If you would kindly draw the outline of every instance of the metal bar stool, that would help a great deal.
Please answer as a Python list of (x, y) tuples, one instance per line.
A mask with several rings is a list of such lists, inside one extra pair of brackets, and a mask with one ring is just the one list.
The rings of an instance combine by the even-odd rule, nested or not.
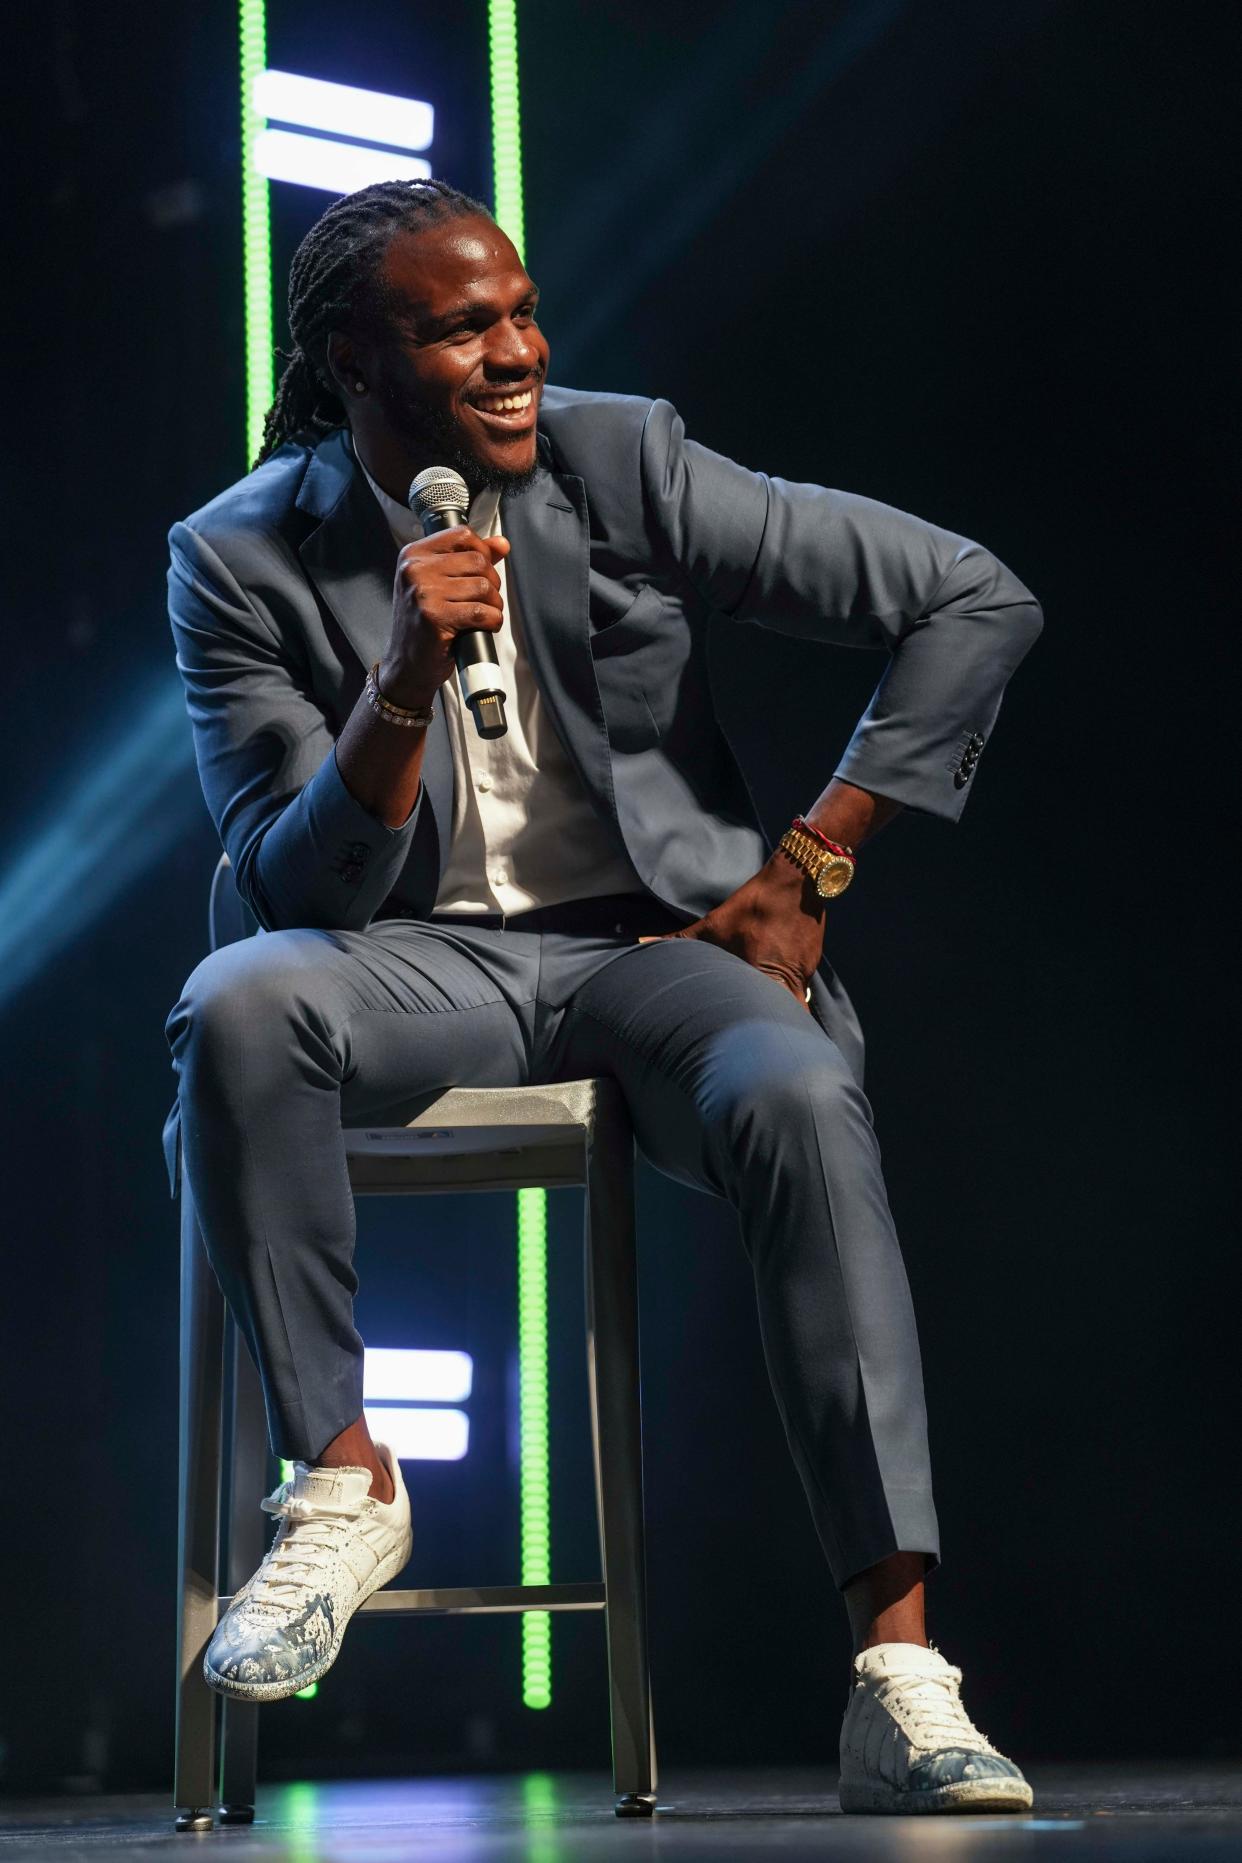
[[(355, 1194), (403, 1195), (581, 1185), (585, 1187), (586, 1347), (602, 1578), (601, 1583), (378, 1591), (360, 1609), (367, 1614), (420, 1615), (603, 1610), (606, 1630), (617, 1816), (650, 1816), (656, 1805), (656, 1775), (647, 1644), (632, 1133), (624, 1100), (611, 1080), (587, 1080), (522, 1089), (450, 1089), (406, 1127), (346, 1130), (350, 1177)], [(258, 1706), (217, 1697), (202, 1678), (203, 1653), (223, 1609), (263, 1556), (264, 1522), (256, 1504), (268, 1481), (266, 1433), (259, 1379), (232, 1325), (203, 1247), (191, 1195), (181, 1177), (179, 1469), (179, 1618), (174, 1797), (177, 1830), (209, 1830), (218, 1811), (221, 1823), (248, 1823), (254, 1817)], [(211, 888), (211, 947), (215, 949), (252, 929), (223, 859)]]

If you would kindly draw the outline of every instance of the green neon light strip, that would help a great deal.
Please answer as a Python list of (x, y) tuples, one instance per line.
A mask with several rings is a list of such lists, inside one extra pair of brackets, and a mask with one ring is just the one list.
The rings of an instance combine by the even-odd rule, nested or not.
[[(518, 1220), (519, 1391), (521, 1581), (525, 1586), (550, 1584), (550, 1487), (548, 1439), (547, 1268), (547, 1192), (541, 1189), (527, 1189), (517, 1192)], [(551, 1700), (551, 1620), (548, 1612), (528, 1612), (522, 1616), (522, 1679), (524, 1704), (533, 1710), (549, 1707)]]
[(270, 216), (270, 184), (254, 165), (254, 142), (266, 121), (253, 105), (254, 81), (266, 67), (266, 33), (265, 0), (240, 0), (239, 17), (240, 70), (246, 434), (247, 465), (253, 461), (261, 447), (266, 414), (274, 399), (274, 357), (272, 315), (272, 262)]
[(524, 253), (525, 241), (522, 175), (516, 0), (489, 0), (488, 12), (494, 207), (495, 219), (509, 237), (521, 257)]
[[(517, 1193), (519, 1336), (521, 1580), (523, 1584), (550, 1584), (550, 1486), (548, 1442), (547, 1268), (546, 1264), (547, 1198), (544, 1190), (530, 1189)], [(488, 19), (494, 214), (521, 257), (525, 246), (516, 0), (489, 0)], [(523, 1704), (534, 1710), (549, 1707), (551, 1700), (551, 1618), (547, 1612), (529, 1612), (522, 1617)]]

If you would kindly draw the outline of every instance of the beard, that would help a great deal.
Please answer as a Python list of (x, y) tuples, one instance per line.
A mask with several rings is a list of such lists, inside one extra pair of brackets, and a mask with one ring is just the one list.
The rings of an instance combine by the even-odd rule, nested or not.
[(493, 490), (509, 496), (520, 495), (532, 485), (540, 470), (538, 455), (529, 467), (513, 470), (482, 462), (467, 448), (460, 425), (443, 409), (417, 404), (385, 378), (378, 385), (389, 426), (414, 455), (431, 454), (435, 464), (448, 467), (460, 474), (473, 497), (482, 491)]

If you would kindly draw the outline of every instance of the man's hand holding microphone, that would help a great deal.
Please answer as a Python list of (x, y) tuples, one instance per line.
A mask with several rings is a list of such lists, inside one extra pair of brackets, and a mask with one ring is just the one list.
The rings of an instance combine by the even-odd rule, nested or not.
[(501, 537), (480, 538), (465, 523), (404, 545), (398, 557), (393, 599), (393, 623), (388, 648), (380, 663), (379, 684), (383, 696), (402, 708), (430, 707), (440, 687), (457, 669), (456, 648), (461, 635), (476, 631), (496, 633), (504, 621), (500, 578), (495, 565), (509, 553), (509, 541)]
[[(368, 683), (393, 712), (429, 712), (440, 689), (455, 671), (481, 736), (499, 736), (505, 732), (504, 697), (497, 673), (494, 637), (504, 623), (504, 603), (498, 565), (511, 548), (503, 536), (480, 538), (465, 521), (469, 493), (460, 476), (446, 468), (429, 468), (412, 482), (408, 500), (423, 523), (425, 535), (401, 548), (394, 582), (392, 627), (386, 651)], [(357, 704), (337, 742), (336, 755), (340, 776), (357, 801), (390, 828), (405, 824), (418, 798), (426, 729), (409, 718), (392, 718), (376, 707), (368, 689)]]

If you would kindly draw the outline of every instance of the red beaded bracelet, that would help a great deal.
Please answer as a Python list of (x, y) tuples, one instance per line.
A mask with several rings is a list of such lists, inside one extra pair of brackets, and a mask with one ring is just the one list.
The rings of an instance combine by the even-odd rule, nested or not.
[(793, 823), (794, 827), (808, 834), (833, 854), (854, 862), (857, 858), (852, 849), (829, 839), (821, 832), (803, 818), (795, 817)]

